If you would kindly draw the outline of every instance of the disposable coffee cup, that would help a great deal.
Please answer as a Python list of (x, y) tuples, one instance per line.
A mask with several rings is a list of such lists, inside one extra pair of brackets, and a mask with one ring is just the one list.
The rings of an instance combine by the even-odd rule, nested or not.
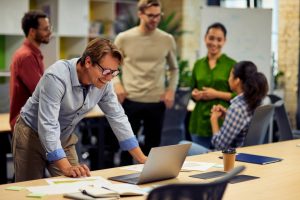
[(234, 167), (235, 160), (236, 154), (236, 150), (232, 148), (228, 149), (226, 149), (222, 151), (223, 155), (223, 159), (224, 171), (227, 172), (233, 169)]

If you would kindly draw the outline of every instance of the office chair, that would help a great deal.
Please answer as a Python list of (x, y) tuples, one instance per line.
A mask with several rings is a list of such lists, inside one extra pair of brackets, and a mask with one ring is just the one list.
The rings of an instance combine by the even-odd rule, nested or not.
[(0, 77), (0, 92), (1, 90), (0, 95), (0, 113), (8, 113), (10, 108), (9, 107), (10, 103), (9, 94), (9, 78), (5, 77)]
[(274, 111), (274, 105), (270, 104), (266, 104), (268, 105), (262, 105), (256, 108), (253, 115), (249, 128), (248, 132), (245, 139), (244, 144), (243, 146), (247, 146), (263, 144), (266, 136), (268, 127), (270, 123), (271, 118), (273, 117)]
[(268, 96), (272, 104), (274, 104), (278, 101), (282, 100), (283, 99), (278, 96), (273, 94), (269, 94), (266, 96)]
[(174, 106), (170, 109), (166, 109), (165, 114), (163, 126), (161, 136), (161, 146), (169, 145), (178, 144), (178, 142), (185, 139), (185, 126), (184, 122), (187, 112), (187, 107), (190, 97), (191, 93), (190, 89), (186, 89), (188, 90), (177, 90), (176, 94), (175, 95), (175, 99)]
[(278, 128), (279, 136), (279, 140), (282, 141), (289, 140), (300, 137), (300, 132), (296, 130), (292, 130), (284, 104), (283, 100), (279, 100), (274, 104), (275, 108), (275, 120), (277, 124)]
[(148, 195), (147, 200), (221, 200), (226, 189), (227, 185), (232, 178), (244, 170), (246, 168), (243, 166), (238, 166), (220, 178), (216, 179), (212, 182), (200, 183), (188, 184), (190, 183), (172, 184), (159, 187), (152, 190)]
[(298, 130), (293, 130), (291, 127), (289, 119), (285, 108), (284, 101), (278, 96), (273, 94), (269, 94), (268, 96), (272, 104), (274, 104), (275, 108), (274, 113), (274, 119), (278, 129), (278, 133), (277, 137), (279, 137), (279, 141), (283, 141), (293, 139), (299, 139), (300, 137), (300, 131)]

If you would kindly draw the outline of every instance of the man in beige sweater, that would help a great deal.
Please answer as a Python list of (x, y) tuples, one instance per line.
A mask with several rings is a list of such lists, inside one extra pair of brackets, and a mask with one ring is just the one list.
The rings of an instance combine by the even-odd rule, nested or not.
[[(174, 38), (169, 34), (157, 28), (162, 15), (160, 0), (140, 0), (138, 4), (138, 16), (141, 23), (137, 26), (119, 34), (115, 40), (115, 44), (122, 52), (124, 56), (124, 64), (122, 67), (122, 73), (121, 77), (116, 77), (114, 81), (114, 85), (118, 98), (124, 109), (128, 117), (135, 134), (143, 127), (143, 133), (145, 137), (143, 151), (147, 155), (152, 147), (159, 146), (160, 141), (165, 109), (173, 106), (178, 78), (178, 67), (176, 59), (176, 46)], [(121, 165), (127, 165), (132, 164), (132, 158), (126, 152), (122, 152), (121, 159)], [(167, 81), (165, 77), (169, 77)]]

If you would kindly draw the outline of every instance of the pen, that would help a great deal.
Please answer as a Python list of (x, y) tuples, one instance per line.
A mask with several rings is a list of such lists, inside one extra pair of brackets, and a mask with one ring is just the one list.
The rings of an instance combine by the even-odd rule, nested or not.
[(85, 195), (87, 195), (94, 198), (95, 197), (91, 195), (85, 190), (80, 191)]
[(101, 187), (101, 188), (111, 191), (115, 192), (115, 191), (108, 187), (102, 186)]

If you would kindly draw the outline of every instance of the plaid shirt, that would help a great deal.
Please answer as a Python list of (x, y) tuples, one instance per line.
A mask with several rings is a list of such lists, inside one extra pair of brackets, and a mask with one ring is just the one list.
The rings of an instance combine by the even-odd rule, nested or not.
[(228, 148), (234, 148), (239, 147), (243, 145), (246, 134), (247, 134), (250, 123), (253, 113), (248, 110), (248, 107), (243, 94), (240, 94), (230, 101), (231, 104), (226, 113), (226, 116), (224, 122), (222, 126), (217, 134), (213, 136), (211, 141), (213, 145), (216, 150), (220, 150)]

